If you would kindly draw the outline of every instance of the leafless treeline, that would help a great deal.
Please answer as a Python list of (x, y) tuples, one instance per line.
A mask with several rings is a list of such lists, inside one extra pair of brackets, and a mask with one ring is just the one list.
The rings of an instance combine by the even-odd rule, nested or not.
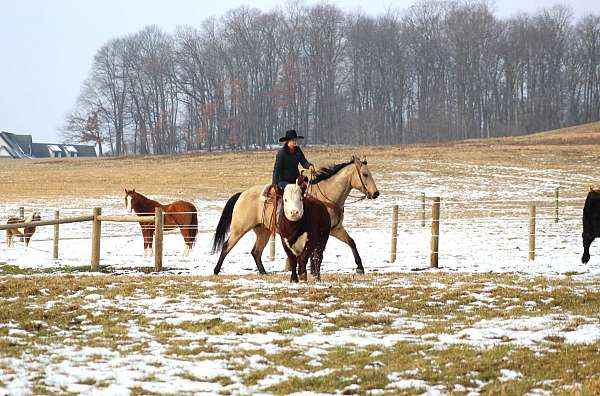
[(167, 153), (219, 147), (244, 147), (272, 145), (285, 129), (297, 128), (311, 144), (379, 144), (436, 141), (527, 133), (600, 119), (600, 15), (589, 15), (575, 22), (569, 9), (560, 6), (544, 9), (536, 14), (497, 19), (484, 2), (437, 2), (427, 1), (402, 12), (376, 17), (347, 13), (331, 5), (293, 6), (267, 13), (247, 8), (234, 9), (221, 19), (208, 19), (199, 27), (181, 27), (171, 36), (153, 25), (131, 36), (114, 39), (99, 49), (74, 110), (67, 116), (65, 134), (89, 140), (99, 139), (115, 153)]

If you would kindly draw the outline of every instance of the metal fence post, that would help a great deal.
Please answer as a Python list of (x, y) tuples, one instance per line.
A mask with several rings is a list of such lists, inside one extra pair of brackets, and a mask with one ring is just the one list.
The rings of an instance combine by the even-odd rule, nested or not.
[(558, 223), (559, 221), (559, 187), (556, 187), (555, 192), (555, 222)]
[(426, 197), (425, 193), (422, 193), (421, 196), (421, 211), (422, 227), (425, 227), (426, 223)]
[(433, 268), (438, 268), (439, 262), (439, 232), (440, 206), (441, 198), (436, 196), (433, 200), (432, 211), (432, 217), (431, 240), (430, 267)]

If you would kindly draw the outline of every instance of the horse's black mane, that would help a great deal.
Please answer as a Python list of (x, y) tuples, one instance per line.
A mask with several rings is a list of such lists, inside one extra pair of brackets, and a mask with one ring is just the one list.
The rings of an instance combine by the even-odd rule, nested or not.
[[(316, 174), (314, 179), (310, 181), (310, 184), (316, 184), (320, 182), (328, 179), (336, 174), (341, 170), (354, 162), (354, 159), (349, 160), (351, 161), (332, 165), (319, 169)], [(366, 160), (362, 163), (366, 164)]]

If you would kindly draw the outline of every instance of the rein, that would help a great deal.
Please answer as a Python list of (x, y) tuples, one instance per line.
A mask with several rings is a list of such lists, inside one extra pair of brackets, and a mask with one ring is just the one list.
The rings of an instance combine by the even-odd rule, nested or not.
[(360, 168), (357, 161), (354, 162), (359, 178), (359, 179), (364, 190), (365, 191), (362, 196), (357, 198), (353, 201), (349, 202), (347, 202), (347, 205), (349, 205), (360, 202), (367, 198), (367, 192), (366, 194), (367, 189), (366, 184), (365, 184), (360, 171)]

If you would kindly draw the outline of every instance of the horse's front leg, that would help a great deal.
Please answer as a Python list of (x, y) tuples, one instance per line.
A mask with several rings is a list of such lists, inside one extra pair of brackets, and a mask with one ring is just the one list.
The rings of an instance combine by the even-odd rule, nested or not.
[(592, 236), (588, 234), (584, 234), (582, 236), (583, 238), (583, 242), (584, 252), (582, 256), (582, 263), (585, 264), (589, 262), (590, 258), (590, 253), (589, 251), (591, 244), (595, 238)]
[(154, 230), (150, 228), (142, 228), (143, 239), (144, 245), (144, 257), (151, 257), (153, 254), (152, 248), (153, 242), (153, 238)]
[(356, 245), (354, 241), (348, 234), (344, 227), (341, 224), (336, 227), (330, 231), (330, 235), (331, 235), (343, 242), (347, 244), (352, 250), (356, 265), (357, 264), (356, 273), (363, 274), (365, 272), (362, 264), (362, 260), (358, 252)]

